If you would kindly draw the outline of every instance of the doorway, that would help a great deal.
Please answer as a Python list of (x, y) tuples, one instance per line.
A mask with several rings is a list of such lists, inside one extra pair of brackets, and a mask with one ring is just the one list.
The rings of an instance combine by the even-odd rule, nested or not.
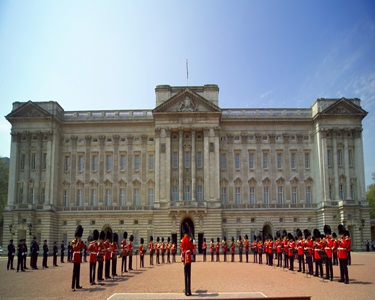
[(262, 232), (262, 236), (261, 234), (263, 241), (270, 235), (273, 236), (272, 231), (271, 225), (267, 224), (265, 225), (264, 226)]
[(184, 223), (188, 226), (190, 233), (190, 237), (194, 238), (194, 224), (191, 218), (186, 218), (181, 222), (180, 231), (180, 235), (181, 239), (180, 237), (181, 240), (183, 236), (182, 230), (182, 226)]

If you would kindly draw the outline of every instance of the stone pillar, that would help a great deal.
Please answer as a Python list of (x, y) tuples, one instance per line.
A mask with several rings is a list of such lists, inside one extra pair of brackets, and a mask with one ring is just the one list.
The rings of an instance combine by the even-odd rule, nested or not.
[(20, 148), (20, 143), (21, 135), (18, 133), (12, 132), (11, 135), (10, 163), (9, 167), (9, 171), (8, 194), (8, 205), (12, 205), (19, 202), (16, 199), (18, 195), (18, 189), (17, 184), (19, 176), (19, 166), (21, 157)]
[(165, 165), (165, 170), (166, 174), (165, 179), (166, 182), (165, 187), (165, 193), (167, 201), (171, 201), (171, 128), (167, 127), (169, 128), (165, 128), (165, 156), (166, 158), (164, 163)]
[(101, 202), (104, 207), (106, 200), (105, 202), (104, 182), (105, 162), (105, 146), (106, 136), (101, 135), (100, 137), (99, 135), (99, 141), (100, 147), (98, 161), (99, 159), (99, 168), (98, 175), (99, 173), (98, 182), (99, 180), (98, 189), (98, 193), (97, 198), (98, 196), (98, 202)]
[[(77, 162), (76, 164), (77, 150), (77, 143), (78, 137), (76, 136), (71, 136), (72, 147), (71, 148), (71, 162), (70, 166), (71, 186), (71, 196), (74, 201), (75, 205), (73, 206), (78, 206), (77, 197), (77, 192), (76, 185), (77, 187), (76, 180), (77, 180), (76, 176), (77, 172), (76, 173), (76, 168)], [(83, 198), (82, 201), (83, 203)]]
[(112, 195), (112, 205), (114, 201), (116, 203), (118, 207), (120, 205), (119, 194), (118, 182), (119, 180), (119, 144), (120, 136), (118, 135), (113, 135), (114, 148), (113, 149), (113, 176)]
[(345, 184), (346, 188), (346, 199), (351, 199), (350, 186), (350, 181), (349, 162), (349, 158), (348, 139), (348, 132), (346, 129), (343, 133), (344, 139), (344, 147), (343, 160), (345, 165), (344, 166), (345, 176), (346, 180)]
[(209, 198), (209, 190), (210, 176), (209, 168), (210, 170), (209, 162), (209, 128), (207, 127), (205, 127), (203, 131), (204, 143), (204, 169), (204, 199), (206, 202)]
[[(84, 178), (84, 185), (85, 183), (84, 190), (84, 196), (83, 203), (87, 203), (89, 206), (93, 206), (92, 205), (90, 197), (90, 182), (91, 162), (91, 151), (90, 153), (91, 146), (91, 142), (92, 138), (90, 135), (86, 135), (88, 136), (85, 136), (85, 160), (84, 165), (85, 163)], [(98, 203), (98, 194), (97, 196), (97, 205)]]
[(133, 185), (132, 183), (133, 169), (134, 167), (132, 163), (133, 161), (133, 146), (134, 136), (132, 135), (127, 135), (128, 148), (127, 153), (128, 160), (127, 167), (128, 168), (126, 176), (128, 184), (127, 183), (126, 190), (126, 194), (125, 198), (127, 202), (134, 203), (132, 196), (133, 191), (132, 190)]
[(159, 202), (160, 200), (160, 141), (161, 129), (159, 128), (155, 128), (155, 198), (155, 202)]
[(23, 197), (22, 202), (23, 204), (28, 203), (30, 203), (29, 194), (29, 183), (31, 166), (30, 161), (30, 157), (31, 139), (31, 135), (29, 132), (25, 132), (26, 140), (25, 162), (25, 176), (24, 180), (25, 180), (23, 188)]
[(333, 154), (332, 165), (334, 173), (334, 187), (335, 199), (339, 199), (339, 181), (338, 170), (337, 143), (337, 132), (335, 129), (332, 133)]
[(179, 199), (180, 201), (183, 200), (183, 160), (183, 129), (181, 126), (179, 129)]
[[(140, 160), (141, 158), (141, 179), (143, 183), (146, 183), (147, 179), (147, 168), (148, 164), (147, 159), (147, 146), (148, 136), (146, 135), (141, 135), (141, 142), (142, 144)], [(148, 203), (148, 184), (142, 184), (141, 186), (140, 195), (140, 199), (139, 203), (142, 207), (142, 205), (147, 205)]]
[(195, 142), (196, 132), (195, 128), (192, 128), (191, 133), (192, 146), (191, 149), (191, 177), (192, 187), (191, 185), (192, 199), (194, 201), (196, 201), (196, 160), (195, 155), (196, 149)]
[[(52, 159), (53, 155), (52, 154), (52, 143), (53, 139), (52, 132), (49, 132), (47, 135), (46, 156), (46, 160), (45, 181), (45, 190), (46, 188), (45, 195), (44, 204), (47, 205), (52, 205), (53, 203), (53, 188), (51, 185), (52, 180), (52, 175), (51, 169), (53, 164)], [(62, 193), (58, 193), (56, 194), (60, 194)], [(61, 204), (56, 204), (59, 205)]]
[[(34, 193), (34, 202), (37, 201), (38, 204), (42, 204), (41, 197), (41, 189), (40, 185), (42, 169), (42, 137), (43, 137), (42, 133), (38, 131), (36, 135), (37, 136), (36, 149), (36, 161), (35, 172)], [(36, 203), (32, 203), (35, 204), (37, 204)]]
[(316, 140), (320, 142), (320, 152), (319, 150), (320, 155), (317, 156), (319, 161), (320, 168), (321, 184), (322, 184), (321, 191), (321, 198), (323, 201), (329, 199), (329, 188), (328, 167), (328, 157), (327, 140), (326, 136), (327, 132), (328, 131), (322, 130), (318, 132), (319, 136)]
[(357, 185), (358, 191), (357, 195), (359, 200), (364, 200), (365, 198), (365, 187), (364, 168), (363, 149), (362, 132), (362, 128), (358, 126), (353, 132), (355, 140), (355, 172), (357, 179)]
[(214, 174), (215, 177), (214, 182), (215, 200), (220, 202), (220, 129), (221, 128), (217, 127), (214, 130), (215, 134), (214, 141), (215, 150), (214, 148), (215, 157), (215, 161), (214, 165), (215, 169)]

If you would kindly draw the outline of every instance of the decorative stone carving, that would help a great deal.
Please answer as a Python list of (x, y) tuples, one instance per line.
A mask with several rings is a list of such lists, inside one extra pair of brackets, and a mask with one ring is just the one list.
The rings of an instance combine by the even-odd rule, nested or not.
[(161, 143), (160, 147), (161, 153), (165, 153), (166, 151), (166, 144), (165, 143)]
[(271, 143), (274, 143), (275, 141), (276, 135), (272, 133), (273, 134), (269, 134), (269, 138)]
[(192, 99), (190, 99), (187, 95), (181, 102), (179, 106), (178, 111), (183, 112), (193, 112), (198, 110)]

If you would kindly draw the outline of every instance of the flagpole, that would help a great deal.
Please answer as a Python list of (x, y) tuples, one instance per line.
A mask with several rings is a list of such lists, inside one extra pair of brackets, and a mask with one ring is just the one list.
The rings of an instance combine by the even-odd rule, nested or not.
[(186, 69), (187, 83), (187, 87), (188, 85), (188, 59), (186, 59)]

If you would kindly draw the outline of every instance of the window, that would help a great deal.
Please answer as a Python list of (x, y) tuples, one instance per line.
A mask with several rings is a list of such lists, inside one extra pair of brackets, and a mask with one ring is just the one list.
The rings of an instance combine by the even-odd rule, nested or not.
[(191, 199), (190, 196), (190, 186), (186, 185), (185, 187), (184, 185), (184, 200), (186, 201)]
[(126, 200), (125, 195), (126, 195), (125, 192), (125, 188), (120, 188), (120, 194), (119, 192), (120, 200), (119, 198), (120, 202), (119, 200), (121, 206), (125, 206), (125, 198)]
[(331, 149), (328, 149), (327, 152), (327, 162), (328, 166), (332, 166), (332, 153)]
[(78, 171), (81, 172), (84, 170), (84, 159), (83, 155), (79, 155), (78, 158)]
[(92, 158), (92, 171), (94, 172), (98, 170), (98, 157), (97, 155), (93, 155)]
[(283, 187), (279, 186), (277, 190), (277, 194), (278, 204), (282, 204), (283, 202)]
[(83, 191), (82, 189), (78, 189), (77, 192), (77, 206), (82, 206), (83, 195)]
[(178, 187), (176, 186), (172, 186), (172, 201), (177, 201), (179, 198)]
[(255, 204), (255, 187), (250, 187), (249, 190), (250, 204)]
[(106, 206), (110, 206), (111, 204), (111, 190), (110, 188), (106, 188), (105, 192)]
[(138, 206), (139, 204), (139, 188), (134, 188), (133, 193), (133, 202), (135, 206)]
[(31, 158), (31, 169), (34, 170), (36, 169), (36, 154), (34, 153), (32, 153)]
[(198, 187), (197, 185), (197, 201), (203, 201), (203, 186), (199, 185)]
[(172, 168), (177, 169), (178, 167), (178, 152), (174, 151), (173, 153), (172, 151)]
[(291, 155), (290, 164), (291, 162), (291, 169), (295, 169), (296, 167), (296, 153), (292, 152)]
[(333, 187), (331, 183), (329, 186), (329, 199), (332, 200), (333, 200)]
[(148, 188), (148, 205), (153, 205), (154, 203), (154, 188)]
[(92, 189), (91, 192), (91, 205), (93, 206), (97, 206), (97, 191), (96, 189)]
[(296, 204), (298, 199), (297, 188), (298, 187), (294, 186), (292, 188), (292, 203), (295, 204)]
[(348, 162), (350, 167), (354, 166), (353, 165), (353, 151), (350, 149), (349, 148), (348, 154), (348, 158), (349, 162)]
[(221, 200), (222, 204), (225, 204), (227, 200), (227, 189), (226, 187), (222, 187), (221, 190)]
[(311, 186), (307, 186), (309, 187), (306, 187), (306, 203), (309, 204), (311, 203), (312, 199), (311, 190)]
[(151, 154), (149, 156), (149, 171), (153, 171), (154, 169), (154, 156), (155, 155)]
[(69, 206), (69, 195), (68, 190), (64, 190), (63, 193), (63, 204), (65, 207)]
[(184, 154), (184, 168), (190, 168), (190, 151), (185, 151)]
[(339, 197), (342, 201), (344, 198), (344, 184), (340, 184), (339, 187)]
[(70, 157), (69, 156), (65, 156), (64, 159), (64, 171), (67, 172), (69, 171), (69, 165)]
[(220, 156), (220, 162), (221, 170), (226, 170), (226, 154), (224, 153), (223, 152)]
[(21, 156), (21, 166), (20, 164), (21, 170), (23, 170), (25, 169), (25, 154), (22, 153)]
[(32, 204), (36, 204), (35, 199), (35, 192), (34, 188), (31, 188), (30, 191), (30, 199)]
[(341, 167), (343, 164), (343, 159), (342, 155), (343, 157), (342, 152), (343, 152), (342, 150), (338, 150), (337, 153), (337, 162), (339, 167)]
[(126, 155), (122, 154), (120, 157), (120, 171), (125, 171), (126, 169)]
[(106, 158), (106, 168), (107, 172), (113, 171), (112, 170), (112, 155), (107, 155)]
[(134, 171), (139, 171), (140, 169), (140, 156), (139, 154), (135, 154), (134, 157)]
[(235, 169), (238, 170), (240, 169), (240, 155), (239, 153), (235, 153)]
[(308, 169), (310, 168), (310, 153), (305, 153), (305, 168)]
[(249, 153), (249, 169), (254, 169), (254, 153)]
[(241, 189), (240, 187), (236, 187), (235, 190), (236, 195), (235, 193), (236, 204), (240, 204), (241, 202)]
[(45, 188), (42, 188), (41, 191), (41, 202), (42, 204), (45, 203), (45, 192), (46, 192)]
[(266, 153), (263, 153), (263, 169), (268, 169), (268, 153), (264, 152)]
[(269, 187), (264, 187), (263, 191), (264, 193), (263, 197), (264, 199), (264, 204), (268, 204), (269, 202)]
[(277, 168), (280, 169), (282, 168), (282, 153), (277, 153)]
[(43, 153), (42, 160), (42, 166), (43, 170), (46, 170), (47, 168), (47, 153)]
[(200, 151), (198, 151), (197, 154), (197, 167), (198, 169), (203, 168), (203, 153)]
[(355, 189), (355, 185), (353, 184), (351, 184), (350, 187), (350, 191), (351, 199), (355, 199), (356, 197)]

